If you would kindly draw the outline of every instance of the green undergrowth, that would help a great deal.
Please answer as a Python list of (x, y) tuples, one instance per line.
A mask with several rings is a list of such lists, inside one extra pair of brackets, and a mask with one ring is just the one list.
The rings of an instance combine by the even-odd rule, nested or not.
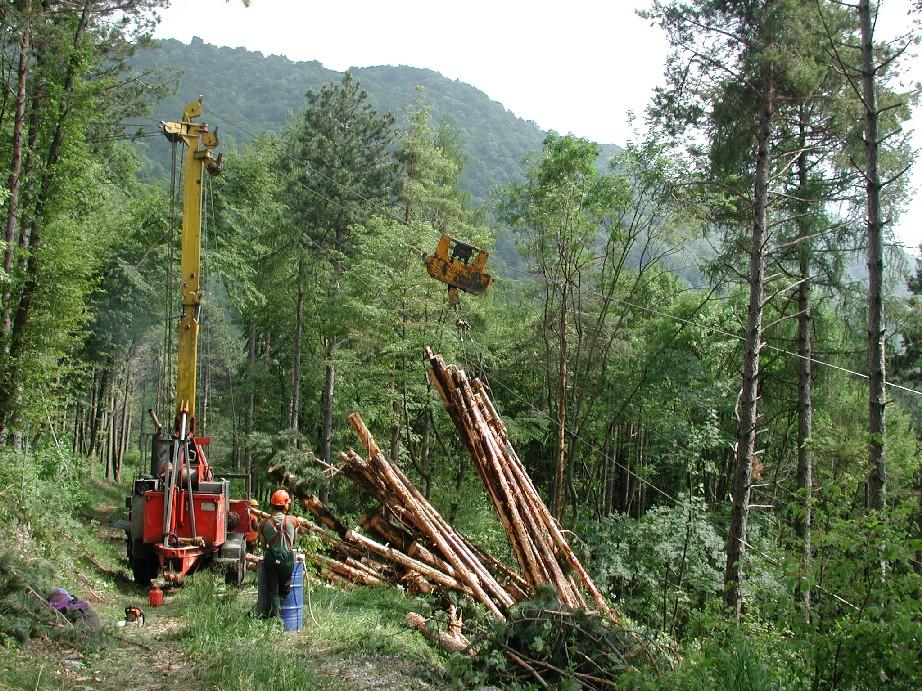
[(85, 479), (85, 467), (68, 453), (52, 447), (28, 453), (4, 452), (0, 458), (0, 485), (3, 489), (0, 504), (0, 551), (2, 555), (3, 592), (0, 596), (0, 641), (6, 645), (40, 635), (74, 634), (42, 601), (54, 587), (63, 587), (97, 608), (114, 595), (127, 579), (111, 541), (117, 540), (117, 534), (100, 535), (100, 526), (111, 523), (123, 490), (114, 485)]
[[(197, 686), (205, 688), (271, 688), (275, 689), (332, 688), (329, 678), (320, 674), (313, 665), (304, 665), (295, 646), (291, 645), (276, 623), (259, 620), (249, 615), (251, 603), (232, 589), (223, 587), (208, 573), (200, 573), (190, 580), (175, 597), (181, 598), (183, 626), (175, 635), (175, 640), (196, 662), (194, 674)], [(208, 659), (219, 664), (207, 664)]]
[[(0, 454), (0, 533), (0, 645), (4, 649), (0, 673), (0, 687), (23, 688), (53, 688), (68, 685), (53, 674), (61, 656), (67, 654), (85, 661), (106, 658), (106, 648), (115, 644), (113, 624), (127, 604), (138, 602), (142, 595), (130, 581), (123, 562), (124, 541), (121, 533), (110, 526), (121, 516), (125, 489), (115, 484), (87, 477), (87, 461), (53, 445), (18, 453), (7, 450)], [(63, 587), (75, 596), (88, 602), (99, 618), (101, 627), (94, 631), (51, 610), (45, 600), (54, 588)], [(47, 656), (34, 659), (29, 656), (38, 651)], [(29, 649), (28, 641), (38, 642)]]

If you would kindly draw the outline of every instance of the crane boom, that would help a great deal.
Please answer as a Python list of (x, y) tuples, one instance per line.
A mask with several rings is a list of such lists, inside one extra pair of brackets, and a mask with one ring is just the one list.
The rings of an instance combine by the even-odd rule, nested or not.
[(162, 429), (154, 416), (158, 431), (152, 440), (150, 472), (140, 472), (134, 482), (132, 494), (126, 498), (128, 517), (126, 532), (127, 555), (136, 583), (147, 585), (159, 574), (167, 583), (179, 583), (187, 574), (203, 565), (214, 564), (224, 569), (227, 582), (240, 584), (244, 579), (246, 546), (258, 537), (252, 525), (249, 499), (231, 499), (229, 478), (216, 474), (205, 458), (210, 439), (195, 434), (196, 370), (200, 314), (203, 297), (201, 279), (201, 233), (204, 172), (215, 175), (221, 171), (222, 156), (211, 152), (218, 144), (217, 134), (208, 130), (207, 124), (192, 121), (203, 113), (200, 99), (186, 105), (180, 122), (161, 122), (165, 136), (175, 145), (184, 145), (180, 293), (182, 306), (179, 325), (176, 416), (172, 433)]
[(209, 132), (207, 124), (191, 121), (202, 114), (202, 99), (187, 104), (180, 122), (164, 122), (163, 127), (165, 135), (173, 142), (181, 141), (189, 148), (184, 157), (183, 174), (183, 214), (181, 244), (180, 290), (182, 309), (180, 315), (177, 366), (176, 429), (180, 429), (182, 416), (186, 414), (188, 434), (195, 433), (196, 378), (199, 323), (203, 294), (201, 288), (201, 216), (203, 193), (203, 175), (205, 170), (213, 176), (221, 172), (222, 154), (214, 156), (210, 150), (218, 146), (217, 132)]

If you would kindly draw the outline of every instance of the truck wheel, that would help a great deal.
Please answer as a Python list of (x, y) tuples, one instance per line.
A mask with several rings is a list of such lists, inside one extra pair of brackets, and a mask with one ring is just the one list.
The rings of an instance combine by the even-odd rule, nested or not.
[(242, 554), (240, 559), (232, 564), (227, 566), (225, 573), (225, 583), (230, 585), (241, 586), (246, 576), (245, 559)]
[(135, 583), (141, 586), (149, 586), (152, 579), (157, 576), (159, 569), (159, 560), (141, 556), (131, 559), (131, 567)]

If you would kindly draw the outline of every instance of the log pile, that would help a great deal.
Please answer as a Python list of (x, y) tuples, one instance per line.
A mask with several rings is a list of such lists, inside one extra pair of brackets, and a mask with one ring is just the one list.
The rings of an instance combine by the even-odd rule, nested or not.
[[(352, 451), (341, 456), (346, 459), (342, 470), (362, 488), (377, 498), (383, 511), (366, 513), (359, 520), (360, 529), (350, 529), (314, 495), (305, 493), (302, 483), (282, 467), (271, 468), (269, 472), (274, 479), (292, 489), (302, 505), (317, 520), (298, 519), (300, 529), (318, 536), (326, 554), (309, 554), (308, 559), (325, 579), (340, 584), (379, 585), (383, 583), (399, 584), (411, 591), (429, 593), (440, 589), (458, 592), (482, 604), (500, 621), (504, 618), (502, 612), (515, 602), (526, 598), (524, 582), (513, 572), (475, 546), (446, 522), (400, 471), (384, 457), (375, 444), (370, 463)], [(356, 414), (352, 420), (369, 444), (374, 445), (374, 439)], [(269, 514), (255, 512), (263, 518)], [(499, 579), (510, 585), (500, 585)]]
[(556, 521), (540, 497), (509, 439), (506, 427), (495, 409), (487, 389), (479, 379), (469, 380), (464, 370), (447, 364), (427, 346), (425, 351), (429, 364), (428, 375), (455, 424), (506, 532), (530, 591), (534, 594), (542, 584), (553, 587), (562, 603), (575, 609), (589, 609), (586, 594), (598, 610), (612, 620), (617, 618), (573, 552)]
[(317, 522), (301, 519), (301, 528), (318, 536), (327, 553), (309, 557), (323, 576), (338, 583), (399, 583), (414, 591), (452, 590), (481, 603), (497, 621), (504, 621), (512, 605), (534, 596), (541, 587), (552, 587), (564, 605), (579, 610), (596, 610), (613, 621), (618, 620), (571, 549), (562, 532), (539, 495), (510, 442), (507, 431), (484, 385), (477, 379), (469, 380), (464, 370), (449, 365), (427, 348), (430, 378), (452, 418), (506, 532), (522, 572), (518, 573), (475, 545), (448, 523), (394, 462), (386, 458), (357, 412), (348, 417), (367, 452), (367, 458), (351, 450), (338, 454), (343, 466), (335, 469), (377, 500), (381, 509), (363, 514), (357, 528), (350, 528), (309, 491), (307, 484), (279, 466), (268, 471), (275, 480), (288, 487)]

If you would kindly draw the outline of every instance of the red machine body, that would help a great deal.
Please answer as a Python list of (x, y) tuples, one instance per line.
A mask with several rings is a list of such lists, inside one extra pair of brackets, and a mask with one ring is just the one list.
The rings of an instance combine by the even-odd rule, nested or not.
[(187, 574), (205, 564), (215, 563), (225, 569), (228, 582), (237, 583), (242, 581), (245, 571), (245, 555), (247, 546), (257, 538), (250, 512), (251, 504), (247, 499), (230, 500), (228, 479), (215, 478), (203, 452), (209, 440), (195, 437), (183, 441), (174, 436), (170, 437), (155, 438), (152, 450), (151, 474), (136, 479), (133, 495), (128, 498), (129, 517), (128, 546), (129, 559), (136, 581), (144, 585), (158, 575), (169, 583), (179, 583)]

